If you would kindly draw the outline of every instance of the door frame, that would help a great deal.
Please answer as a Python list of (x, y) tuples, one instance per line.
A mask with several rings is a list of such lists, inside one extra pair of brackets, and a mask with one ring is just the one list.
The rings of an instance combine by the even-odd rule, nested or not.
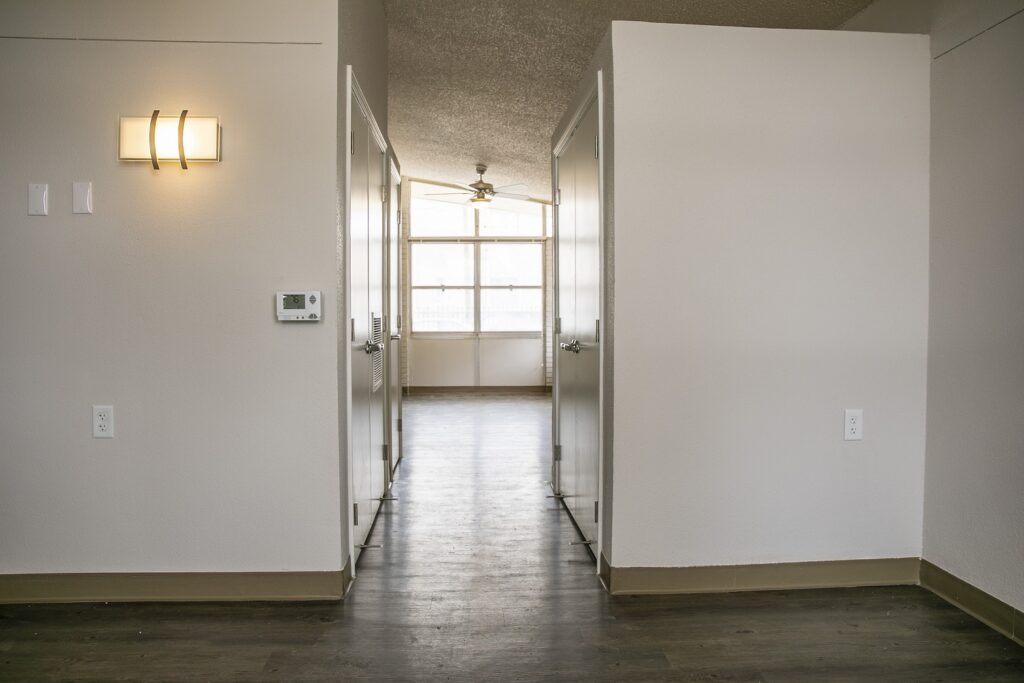
[[(352, 225), (352, 210), (351, 193), (352, 189), (353, 121), (353, 107), (358, 106), (367, 120), (372, 135), (381, 150), (388, 152), (390, 147), (372, 112), (350, 64), (345, 66), (345, 94), (344, 105), (345, 127), (343, 154), (344, 178), (343, 195), (345, 199), (342, 254), (344, 291), (341, 297), (340, 315), (337, 324), (339, 349), (344, 348), (344, 381), (339, 382), (339, 401), (344, 403), (344, 440), (343, 446), (344, 462), (340, 463), (347, 475), (347, 485), (343, 487), (341, 518), (346, 525), (342, 540), (342, 551), (348, 553), (340, 558), (342, 567), (349, 565), (352, 578), (356, 576), (356, 546), (363, 542), (355, 535), (353, 501), (358, 500), (353, 486), (352, 393), (352, 337), (351, 318), (352, 304), (351, 297), (350, 240)], [(381, 202), (383, 212), (385, 204)]]
[(552, 192), (553, 306), (554, 325), (551, 336), (552, 354), (552, 455), (550, 484), (554, 495), (561, 499), (559, 411), (559, 371), (558, 336), (562, 330), (559, 305), (559, 250), (558, 246), (559, 214), (559, 161), (586, 113), (592, 105), (597, 107), (598, 165), (598, 241), (599, 263), (599, 308), (600, 314), (598, 359), (598, 511), (597, 532), (593, 552), (596, 562), (595, 572), (601, 574), (605, 520), (610, 520), (610, 515), (606, 517), (606, 501), (610, 500), (605, 487), (605, 458), (606, 376), (605, 372), (606, 350), (610, 336), (606, 333), (607, 323), (606, 277), (605, 148), (605, 99), (603, 69), (597, 69), (587, 75), (574, 99), (576, 105), (571, 114), (557, 130), (553, 139), (551, 163)]

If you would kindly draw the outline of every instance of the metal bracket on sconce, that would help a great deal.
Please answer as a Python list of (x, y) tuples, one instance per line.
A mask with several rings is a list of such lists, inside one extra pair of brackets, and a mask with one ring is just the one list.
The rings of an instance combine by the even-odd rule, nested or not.
[(157, 109), (153, 111), (150, 123), (149, 136), (149, 142), (151, 159), (154, 170), (160, 170), (157, 154), (156, 139), (156, 131), (160, 110)]
[(355, 547), (363, 550), (370, 549), (381, 549), (384, 547), (379, 544), (356, 544)]
[[(154, 169), (160, 170), (157, 151), (156, 133), (160, 110), (156, 109), (151, 116), (149, 134), (149, 144), (151, 161)], [(185, 152), (184, 137), (185, 124), (188, 111), (186, 108), (180, 115), (178, 125), (178, 152), (181, 168), (187, 170), (188, 168)]]
[(581, 541), (574, 541), (570, 542), (570, 545), (580, 545), (589, 546), (595, 544), (595, 540), (585, 540)]
[(184, 141), (184, 134), (185, 122), (188, 111), (187, 109), (181, 111), (178, 127), (178, 149), (181, 168), (187, 170), (188, 167), (186, 161)]

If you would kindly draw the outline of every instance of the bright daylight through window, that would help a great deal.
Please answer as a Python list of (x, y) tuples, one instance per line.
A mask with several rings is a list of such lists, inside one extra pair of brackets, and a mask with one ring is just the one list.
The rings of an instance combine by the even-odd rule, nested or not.
[(450, 188), (415, 182), (410, 203), (409, 244), (412, 333), (493, 334), (541, 334), (544, 326), (544, 278), (546, 219), (546, 205), (539, 202), (495, 199), (484, 209), (466, 205), (464, 197), (432, 194), (448, 192)]

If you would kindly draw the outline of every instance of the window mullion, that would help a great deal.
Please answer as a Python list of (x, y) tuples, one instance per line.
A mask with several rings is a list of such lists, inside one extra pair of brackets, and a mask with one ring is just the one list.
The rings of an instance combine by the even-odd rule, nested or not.
[(480, 244), (474, 245), (474, 330), (477, 335), (481, 330), (481, 283)]

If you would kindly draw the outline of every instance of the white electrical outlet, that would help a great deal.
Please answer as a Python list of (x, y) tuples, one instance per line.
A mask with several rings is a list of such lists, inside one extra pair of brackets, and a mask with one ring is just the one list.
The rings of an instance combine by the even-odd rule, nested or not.
[(844, 416), (844, 440), (849, 441), (858, 441), (863, 439), (863, 409), (846, 409)]
[(93, 405), (93, 438), (114, 438), (114, 429), (113, 406), (109, 405)]

